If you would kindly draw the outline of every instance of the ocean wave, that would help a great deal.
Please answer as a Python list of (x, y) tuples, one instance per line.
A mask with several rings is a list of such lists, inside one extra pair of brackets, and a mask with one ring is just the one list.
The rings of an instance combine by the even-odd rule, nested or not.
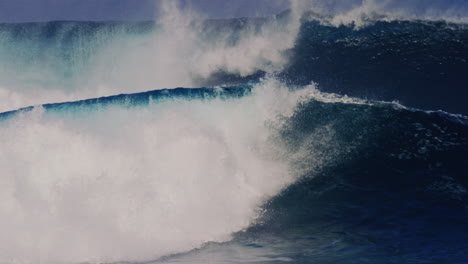
[(391, 1), (324, 2), (291, 1), (290, 10), (264, 18), (208, 19), (190, 9), (181, 9), (175, 1), (163, 1), (159, 20), (147, 22), (55, 22), (0, 25), (0, 215), (5, 216), (0, 225), (0, 263), (92, 263), (153, 260), (157, 263), (256, 263), (260, 262), (335, 263), (464, 263), (468, 258), (463, 247), (468, 243), (466, 236), (468, 131), (466, 98), (467, 68), (466, 40), (468, 35), (464, 17), (458, 21), (455, 10), (434, 14), (429, 8), (414, 14)]

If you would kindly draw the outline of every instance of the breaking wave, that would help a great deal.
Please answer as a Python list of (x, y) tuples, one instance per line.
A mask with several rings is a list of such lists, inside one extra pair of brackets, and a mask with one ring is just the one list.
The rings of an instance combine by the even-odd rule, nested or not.
[(467, 66), (466, 42), (468, 34), (464, 17), (455, 9), (437, 13), (428, 8), (412, 15), (390, 1), (359, 1), (341, 6), (332, 1), (292, 1), (288, 10), (277, 15), (262, 18), (208, 19), (190, 9), (181, 9), (175, 1), (163, 1), (158, 22), (63, 22), (0, 24), (0, 172), (0, 263), (91, 263), (156, 260), (155, 263), (236, 262), (360, 263), (364, 261), (375, 263), (464, 263), (468, 258), (462, 246), (468, 243), (466, 235), (468, 131), (466, 98)]

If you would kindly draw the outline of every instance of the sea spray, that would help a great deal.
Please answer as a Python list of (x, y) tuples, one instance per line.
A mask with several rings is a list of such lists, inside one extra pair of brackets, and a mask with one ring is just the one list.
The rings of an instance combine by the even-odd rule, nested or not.
[(224, 241), (230, 239), (231, 234), (251, 225), (258, 215), (260, 205), (296, 179), (295, 175), (289, 171), (287, 162), (281, 159), (282, 153), (271, 136), (278, 118), (291, 116), (295, 106), (307, 94), (307, 90), (289, 91), (277, 81), (266, 80), (254, 87), (251, 95), (236, 99), (174, 99), (152, 104), (145, 107), (128, 108), (117, 105), (95, 110), (90, 106), (81, 110), (62, 106), (56, 111), (39, 107), (1, 122), (0, 137), (4, 139), (0, 144), (0, 187), (0, 214), (9, 216), (2, 221), (2, 236), (0, 240), (0, 260), (10, 262), (41, 263), (135, 261), (150, 260), (165, 255), (189, 250), (209, 241)]

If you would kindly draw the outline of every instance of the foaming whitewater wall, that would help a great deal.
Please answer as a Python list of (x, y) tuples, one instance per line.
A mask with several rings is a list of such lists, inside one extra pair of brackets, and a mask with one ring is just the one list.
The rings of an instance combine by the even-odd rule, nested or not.
[(193, 249), (209, 241), (224, 241), (229, 239), (231, 234), (249, 226), (259, 215), (259, 207), (269, 198), (294, 181), (296, 176), (289, 171), (287, 157), (275, 142), (275, 127), (281, 124), (280, 117), (289, 117), (298, 103), (310, 90), (290, 92), (275, 81), (268, 80), (254, 87), (251, 95), (237, 99), (187, 100), (177, 99), (164, 101), (145, 107), (128, 108), (117, 105), (100, 108), (87, 107), (44, 111), (40, 106), (29, 112), (25, 112), (0, 122), (0, 203), (0, 215), (4, 216), (0, 228), (0, 263), (71, 263), (151, 260), (161, 256)]

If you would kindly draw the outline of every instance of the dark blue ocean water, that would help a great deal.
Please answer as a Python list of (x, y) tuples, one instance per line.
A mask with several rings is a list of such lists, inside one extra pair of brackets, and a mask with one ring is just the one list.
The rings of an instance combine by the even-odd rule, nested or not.
[[(213, 242), (208, 240), (188, 251), (175, 252), (148, 263), (329, 263), (468, 263), (468, 117), (468, 60), (468, 30), (465, 25), (442, 22), (412, 21), (377, 22), (364, 28), (326, 26), (313, 21), (303, 23), (293, 48), (284, 51), (291, 58), (281, 71), (267, 73), (262, 69), (247, 75), (226, 72), (221, 69), (206, 78), (196, 79), (201, 88), (177, 88), (119, 95), (66, 103), (52, 102), (42, 105), (44, 118), (79, 121), (116, 107), (120, 109), (115, 115), (130, 110), (132, 119), (140, 118), (138, 113), (154, 105), (185, 101), (208, 105), (216, 101), (218, 109), (257, 94), (255, 87), (265, 81), (264, 77), (277, 79), (289, 93), (295, 92), (314, 81), (322, 93), (335, 94), (337, 99), (328, 101), (318, 97), (306, 97), (295, 105), (291, 114), (282, 116), (280, 125), (275, 125), (269, 137), (282, 151), (281, 158), (288, 161), (289, 170), (294, 172), (296, 179), (281, 190), (261, 203), (259, 216), (242, 230), (238, 230), (225, 242)], [(88, 62), (113, 38), (108, 34), (95, 43), (101, 31), (141, 36), (159, 29), (151, 23), (122, 24), (118, 23), (51, 22), (43, 24), (0, 24), (0, 39), (1, 73), (0, 88), (20, 82), (18, 77), (7, 72), (34, 71), (38, 62), (53, 73), (48, 81), (50, 85), (74, 84), (86, 74)], [(0, 128), (9, 126), (38, 108), (31, 107), (0, 114)], [(225, 28), (242, 27), (246, 21), (208, 21), (206, 27), (217, 32)], [(44, 142), (41, 153), (48, 155), (48, 145)], [(31, 158), (19, 158), (27, 168)], [(34, 79), (20, 79), (23, 85)], [(215, 122), (236, 122), (227, 118)], [(358, 99), (346, 100), (345, 94)], [(253, 21), (259, 27), (265, 22)], [(180, 167), (188, 162), (180, 159)], [(206, 116), (214, 109), (207, 108)], [(236, 43), (240, 37), (230, 40)], [(0, 245), (5, 250), (13, 249)], [(161, 204), (148, 204), (155, 207)]]

